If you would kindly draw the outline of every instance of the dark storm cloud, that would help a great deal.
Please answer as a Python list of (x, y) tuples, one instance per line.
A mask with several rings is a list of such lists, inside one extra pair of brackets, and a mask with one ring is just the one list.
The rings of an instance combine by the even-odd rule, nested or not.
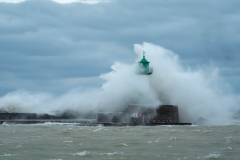
[[(87, 83), (82, 79), (91, 77), (95, 80), (98, 75), (110, 71), (110, 65), (115, 61), (130, 63), (134, 62), (133, 44), (145, 42), (150, 42), (171, 49), (182, 57), (188, 65), (196, 65), (207, 64), (211, 59), (218, 67), (229, 68), (223, 71), (222, 76), (228, 77), (233, 84), (237, 85), (235, 79), (229, 77), (233, 76), (236, 77), (236, 72), (232, 71), (232, 68), (240, 68), (238, 64), (240, 47), (239, 44), (240, 11), (239, 10), (240, 2), (234, 1), (182, 1), (174, 0), (168, 1), (148, 0), (129, 1), (127, 0), (111, 1), (108, 3), (100, 3), (92, 5), (80, 3), (62, 4), (45, 0), (43, 1), (28, 1), (14, 4), (8, 3), (0, 3), (0, 77), (0, 86), (2, 89), (2, 93), (21, 88), (43, 88), (47, 91), (57, 92), (59, 86), (66, 90), (82, 85), (87, 86), (94, 86), (94, 83)], [(74, 85), (70, 85), (63, 79), (81, 78), (78, 83), (71, 83)]]

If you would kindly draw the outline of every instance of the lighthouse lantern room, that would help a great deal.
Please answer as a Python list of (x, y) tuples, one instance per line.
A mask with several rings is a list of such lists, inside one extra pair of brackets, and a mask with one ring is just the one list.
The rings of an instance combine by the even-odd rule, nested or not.
[(145, 58), (145, 52), (143, 52), (143, 57), (141, 61), (137, 63), (139, 63), (139, 66), (137, 70), (137, 74), (142, 75), (151, 75), (153, 72), (153, 68), (149, 68), (149, 63), (151, 62), (148, 62)]

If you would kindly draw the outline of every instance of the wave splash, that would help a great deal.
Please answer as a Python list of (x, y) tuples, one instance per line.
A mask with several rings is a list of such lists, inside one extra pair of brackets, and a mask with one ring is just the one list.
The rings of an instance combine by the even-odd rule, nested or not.
[[(27, 91), (19, 91), (11, 92), (0, 98), (0, 110), (8, 112), (45, 113), (52, 114), (68, 110), (72, 110), (84, 113), (88, 113), (98, 111), (121, 111), (129, 104), (152, 104), (153, 107), (163, 104), (179, 105), (180, 121), (187, 122), (196, 123), (200, 117), (206, 117), (208, 120), (208, 124), (221, 124), (229, 120), (231, 116), (230, 110), (238, 109), (239, 96), (228, 92), (223, 86), (227, 85), (219, 80), (218, 69), (211, 66), (206, 70), (204, 67), (196, 69), (184, 66), (182, 61), (179, 56), (171, 51), (159, 46), (149, 43), (143, 43), (142, 45), (138, 44), (134, 44), (134, 50), (138, 57), (133, 64), (126, 64), (115, 62), (111, 67), (112, 71), (108, 73), (99, 76), (106, 81), (101, 88), (84, 89), (78, 88), (58, 97), (47, 93), (34, 93)], [(138, 63), (141, 59), (143, 49), (146, 53), (146, 59), (150, 61), (150, 65), (153, 69), (153, 74), (149, 76), (137, 75), (135, 73)]]

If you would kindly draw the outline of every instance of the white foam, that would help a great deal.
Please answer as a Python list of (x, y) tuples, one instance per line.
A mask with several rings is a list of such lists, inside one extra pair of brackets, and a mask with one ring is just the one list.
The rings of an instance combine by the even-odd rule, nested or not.
[(19, 154), (9, 154), (5, 153), (2, 155), (0, 156), (6, 156), (7, 157), (11, 156), (15, 156)]
[[(63, 95), (56, 97), (48, 93), (34, 93), (27, 91), (20, 91), (12, 92), (0, 98), (0, 109), (8, 111), (43, 113), (53, 113), (57, 110), (64, 111), (68, 109), (78, 111), (81, 113), (91, 113), (98, 110), (109, 111), (121, 111), (129, 104), (133, 103), (146, 104), (153, 104), (153, 108), (163, 103), (168, 104), (178, 105), (179, 109), (180, 117), (182, 121), (194, 123), (198, 121), (200, 117), (208, 117), (208, 124), (227, 124), (229, 117), (228, 111), (239, 108), (238, 104), (240, 99), (238, 95), (234, 95), (226, 86), (228, 85), (221, 82), (218, 74), (219, 70), (212, 65), (204, 68), (200, 66), (196, 69), (184, 66), (182, 61), (179, 56), (171, 51), (159, 46), (148, 43), (143, 43), (142, 45), (138, 44), (134, 45), (134, 50), (138, 56), (134, 64), (125, 64), (116, 62), (111, 67), (112, 71), (99, 77), (105, 81), (101, 88), (88, 89), (84, 90), (80, 88), (75, 89)], [(134, 73), (138, 64), (142, 57), (142, 53), (143, 49), (146, 53), (146, 58), (151, 62), (150, 66), (154, 68), (154, 72), (150, 77), (148, 82), (146, 76), (140, 76)]]
[(171, 137), (170, 140), (176, 140), (178, 138), (174, 137)]
[(219, 154), (211, 154), (205, 157), (206, 158), (208, 159), (209, 158), (218, 158), (222, 156)]
[(9, 123), (5, 122), (4, 121), (2, 125), (6, 126), (10, 126)]
[(73, 141), (62, 141), (65, 143), (73, 143)]
[(108, 130), (105, 128), (99, 128), (95, 130), (93, 130), (93, 132), (106, 131)]
[(86, 151), (82, 151), (84, 152), (73, 153), (75, 154), (71, 154), (69, 155), (78, 156), (86, 156), (88, 152)]
[(127, 144), (123, 143), (121, 143), (121, 145), (125, 146), (129, 146)]
[(112, 156), (120, 154), (123, 154), (123, 152), (115, 152), (111, 153), (101, 153), (98, 155), (108, 156)]

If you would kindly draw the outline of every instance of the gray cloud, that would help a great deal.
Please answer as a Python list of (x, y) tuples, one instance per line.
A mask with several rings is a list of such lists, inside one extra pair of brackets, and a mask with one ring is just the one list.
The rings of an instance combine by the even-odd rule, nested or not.
[[(240, 92), (240, 86), (236, 83), (238, 78), (232, 78), (240, 75), (235, 70), (240, 68), (238, 63), (239, 59), (239, 30), (240, 24), (239, 20), (240, 16), (239, 6), (240, 2), (234, 1), (192, 1), (188, 0), (180, 1), (174, 0), (168, 1), (146, 0), (130, 1), (125, 0), (113, 1), (106, 3), (100, 3), (92, 5), (80, 3), (62, 4), (51, 1), (42, 0), (44, 1), (27, 1), (20, 3), (0, 3), (0, 67), (1, 95), (13, 90), (25, 88), (25, 89), (38, 88), (54, 93), (63, 92), (72, 88), (82, 86), (100, 86), (102, 81), (95, 78), (102, 73), (110, 72), (110, 65), (115, 61), (120, 61), (126, 63), (133, 63), (136, 57), (132, 50), (135, 43), (150, 42), (168, 48), (181, 56), (185, 60), (186, 65), (195, 66), (207, 64), (211, 61), (222, 70), (222, 77), (231, 83), (237, 88), (235, 91)], [(80, 81), (70, 85), (66, 79), (75, 79)], [(87, 83), (89, 78), (93, 78), (96, 83), (91, 82)], [(59, 86), (63, 87), (59, 90)]]

